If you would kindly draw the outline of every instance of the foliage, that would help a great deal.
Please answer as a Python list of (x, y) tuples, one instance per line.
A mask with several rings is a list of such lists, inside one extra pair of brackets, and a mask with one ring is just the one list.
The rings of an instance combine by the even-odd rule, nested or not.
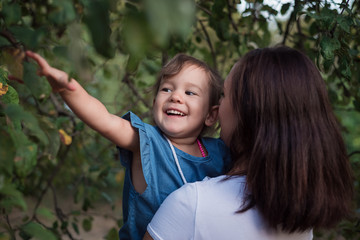
[[(30, 0), (1, 0), (0, 5), (0, 45), (1, 51), (0, 88), (0, 210), (2, 215), (0, 239), (59, 239), (65, 236), (70, 239), (78, 238), (80, 230), (90, 231), (92, 227), (91, 209), (96, 209), (96, 203), (104, 201), (113, 208), (120, 197), (123, 180), (123, 170), (118, 161), (115, 148), (106, 140), (100, 137), (76, 118), (57, 95), (53, 94), (49, 85), (45, 79), (37, 76), (35, 65), (25, 57), (24, 50), (32, 50), (44, 55), (51, 65), (64, 70), (80, 81), (90, 94), (100, 99), (112, 113), (123, 114), (130, 109), (150, 123), (152, 95), (148, 93), (162, 64), (178, 52), (184, 52), (206, 61), (225, 77), (236, 60), (251, 49), (280, 43), (299, 49), (311, 57), (321, 70), (327, 83), (333, 106), (341, 122), (355, 176), (356, 195), (354, 203), (355, 209), (353, 218), (340, 224), (335, 231), (316, 231), (316, 239), (332, 239), (341, 236), (346, 239), (359, 239), (360, 209), (360, 131), (358, 127), (360, 120), (360, 2), (344, 0), (340, 3), (313, 0), (284, 3), (277, 8), (262, 1), (216, 0), (126, 0), (54, 0), (50, 1)], [(59, 201), (59, 195), (66, 193), (78, 206), (77, 211), (66, 211)], [(110, 229), (104, 239), (117, 239), (116, 229)], [(17, 210), (23, 212), (23, 220), (15, 220), (11, 218)], [(121, 215), (114, 214), (115, 221), (121, 226)], [(52, 195), (51, 206), (44, 201), (47, 195)], [(80, 223), (80, 216), (86, 216)]]

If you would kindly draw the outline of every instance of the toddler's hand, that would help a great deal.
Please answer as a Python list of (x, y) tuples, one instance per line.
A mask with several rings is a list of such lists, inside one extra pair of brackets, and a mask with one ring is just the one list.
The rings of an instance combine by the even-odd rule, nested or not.
[(52, 67), (48, 64), (46, 60), (38, 54), (30, 51), (26, 51), (26, 55), (30, 58), (34, 59), (37, 63), (38, 64), (40, 69), (39, 68), (38, 74), (41, 76), (45, 76), (48, 80), (54, 92), (60, 92), (64, 90), (68, 90), (72, 91), (76, 89), (75, 85), (70, 81), (69, 80), (68, 74), (63, 71), (60, 70)]

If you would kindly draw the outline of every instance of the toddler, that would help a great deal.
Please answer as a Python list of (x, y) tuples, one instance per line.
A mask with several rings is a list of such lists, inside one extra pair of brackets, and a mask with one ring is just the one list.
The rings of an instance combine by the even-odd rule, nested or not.
[(117, 145), (120, 153), (121, 163), (126, 167), (123, 197), (123, 216), (124, 224), (119, 232), (120, 239), (142, 239), (146, 230), (147, 225), (165, 198), (172, 192), (187, 182), (194, 182), (202, 179), (206, 176), (213, 177), (223, 174), (230, 160), (228, 149), (221, 139), (201, 137), (207, 132), (211, 131), (217, 121), (219, 100), (222, 89), (221, 77), (203, 62), (184, 54), (178, 54), (166, 64), (160, 72), (155, 88), (156, 92), (153, 102), (153, 116), (156, 126), (146, 124), (130, 111), (122, 117), (109, 113), (102, 103), (87, 93), (75, 79), (68, 80), (68, 74), (49, 65), (46, 60), (39, 55), (27, 50), (27, 56), (35, 60), (40, 68), (39, 74), (47, 78), (54, 91), (58, 92), (67, 104), (77, 116), (89, 126)]

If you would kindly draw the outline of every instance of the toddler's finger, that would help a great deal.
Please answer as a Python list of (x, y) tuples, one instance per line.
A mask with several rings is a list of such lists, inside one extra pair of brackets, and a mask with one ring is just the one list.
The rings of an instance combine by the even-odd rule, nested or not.
[(38, 54), (31, 51), (26, 51), (26, 55), (31, 58), (35, 60), (40, 67), (40, 68), (44, 69), (50, 67), (50, 66), (45, 59)]

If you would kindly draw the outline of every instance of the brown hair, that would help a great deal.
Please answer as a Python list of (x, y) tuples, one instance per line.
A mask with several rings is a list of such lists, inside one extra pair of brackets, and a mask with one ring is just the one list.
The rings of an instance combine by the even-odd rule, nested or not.
[[(157, 95), (160, 86), (163, 81), (172, 77), (179, 73), (185, 65), (192, 65), (196, 66), (200, 68), (205, 72), (208, 77), (210, 93), (209, 96), (209, 111), (212, 106), (218, 105), (221, 96), (222, 90), (222, 79), (220, 75), (213, 69), (206, 64), (206, 63), (188, 55), (180, 53), (173, 57), (161, 70), (157, 78), (157, 81), (154, 86), (154, 91)], [(202, 136), (207, 135), (211, 136), (215, 132), (216, 126), (207, 127), (204, 123), (204, 127), (200, 135)]]
[[(243, 212), (254, 206), (258, 209), (271, 227), (275, 228), (279, 227), (288, 232), (302, 231), (312, 228), (327, 228), (332, 227), (351, 212), (351, 202), (353, 195), (353, 180), (349, 161), (339, 127), (328, 98), (325, 83), (316, 67), (308, 57), (296, 50), (286, 47), (278, 47), (253, 50), (240, 59), (232, 71), (231, 87), (231, 101), (237, 120), (236, 128), (232, 136), (231, 147), (233, 166), (230, 175), (246, 175), (247, 181), (247, 187), (250, 192), (244, 204), (239, 212)], [(246, 167), (245, 172), (238, 170), (243, 163)]]

